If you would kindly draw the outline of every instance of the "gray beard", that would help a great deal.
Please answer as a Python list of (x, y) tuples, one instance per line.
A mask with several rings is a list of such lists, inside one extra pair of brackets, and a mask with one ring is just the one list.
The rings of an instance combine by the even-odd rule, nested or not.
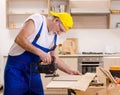
[(49, 31), (49, 34), (52, 35), (56, 34), (57, 33), (53, 31)]

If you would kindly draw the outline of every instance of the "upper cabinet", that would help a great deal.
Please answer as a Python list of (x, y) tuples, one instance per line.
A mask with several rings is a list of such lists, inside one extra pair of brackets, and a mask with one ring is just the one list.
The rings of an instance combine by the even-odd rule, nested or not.
[(21, 26), (21, 25), (26, 18), (30, 15), (34, 13), (38, 13), (42, 14), (47, 15), (49, 10), (49, 0), (6, 0), (6, 19), (7, 23), (6, 21), (7, 26), (6, 24), (7, 28), (13, 29), (18, 28), (22, 27)]
[(111, 14), (110, 15), (110, 28), (113, 28), (111, 29), (116, 28), (120, 28), (120, 0), (111, 0), (110, 9)]
[(73, 14), (93, 14), (91, 13), (96, 14), (105, 14), (109, 13), (109, 8), (110, 4), (109, 0), (70, 0), (70, 12)]
[(39, 13), (47, 16), (49, 13), (49, 11), (62, 12), (66, 11), (69, 12), (69, 0), (6, 0), (6, 27), (10, 29), (19, 29), (21, 27), (23, 22), (26, 18), (32, 14), (37, 13)]
[(43, 14), (47, 16), (48, 15), (50, 11), (61, 12), (68, 12), (72, 15), (74, 23), (73, 26), (73, 28), (82, 29), (104, 29), (115, 28), (120, 27), (120, 0), (6, 0), (6, 24), (7, 28), (12, 29), (19, 29), (21, 26), (24, 20), (30, 15), (34, 13), (38, 13)]
[(70, 9), (70, 13), (72, 14), (74, 22), (74, 24), (73, 28), (84, 29), (92, 29), (90, 28), (94, 29), (92, 28), (97, 29), (108, 29), (109, 27), (109, 15), (110, 13), (109, 8), (110, 4), (110, 0), (71, 0), (69, 1)]

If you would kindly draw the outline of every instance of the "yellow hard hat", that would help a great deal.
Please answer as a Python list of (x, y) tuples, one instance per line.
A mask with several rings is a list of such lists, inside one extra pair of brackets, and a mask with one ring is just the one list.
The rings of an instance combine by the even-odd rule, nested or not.
[(71, 27), (72, 29), (73, 24), (73, 20), (71, 15), (69, 13), (65, 12), (58, 13), (51, 11), (50, 10), (50, 14), (59, 18), (67, 32)]

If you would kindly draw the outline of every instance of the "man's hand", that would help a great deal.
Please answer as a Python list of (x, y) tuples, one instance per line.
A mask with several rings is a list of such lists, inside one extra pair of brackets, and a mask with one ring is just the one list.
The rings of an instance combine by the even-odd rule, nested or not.
[(71, 75), (83, 75), (77, 70), (70, 70), (69, 73)]
[(44, 53), (40, 55), (40, 59), (41, 59), (43, 63), (47, 63), (50, 64), (52, 59), (50, 54), (46, 53)]

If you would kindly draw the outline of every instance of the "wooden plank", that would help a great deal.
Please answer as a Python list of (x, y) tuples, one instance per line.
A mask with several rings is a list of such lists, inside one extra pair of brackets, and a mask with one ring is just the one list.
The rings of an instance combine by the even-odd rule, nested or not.
[(70, 88), (73, 89), (82, 91), (86, 91), (89, 86), (90, 82), (93, 80), (96, 75), (95, 73), (86, 73), (86, 74), (82, 76), (80, 80), (71, 85)]
[(47, 89), (72, 89), (84, 91), (88, 88), (90, 83), (94, 78), (96, 74), (94, 73), (86, 73), (85, 75), (77, 76), (72, 76), (74, 75), (70, 76), (61, 76), (57, 78), (57, 77), (46, 86)]
[(54, 81), (77, 81), (83, 76), (79, 75), (63, 75), (65, 76), (56, 77), (52, 80)]
[(45, 87), (48, 89), (66, 89), (70, 88), (70, 86), (78, 81), (82, 76), (78, 75), (63, 75), (65, 76), (61, 76), (53, 78), (53, 80)]
[(45, 87), (48, 89), (69, 89), (71, 85), (75, 83), (77, 81), (52, 81)]
[(115, 80), (109, 71), (108, 71), (101, 67), (98, 68), (108, 77), (111, 82), (117, 84)]

